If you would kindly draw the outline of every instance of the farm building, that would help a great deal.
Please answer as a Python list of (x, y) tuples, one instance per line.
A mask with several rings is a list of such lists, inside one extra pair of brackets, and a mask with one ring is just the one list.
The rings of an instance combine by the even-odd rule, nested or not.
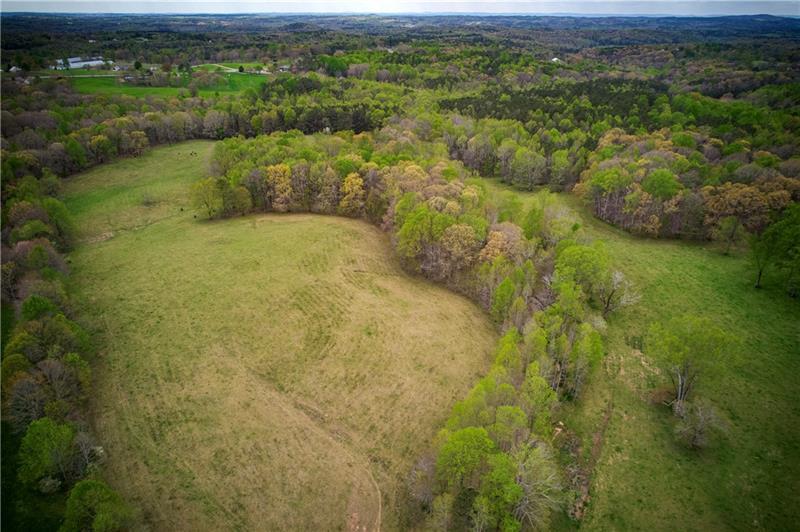
[(95, 57), (86, 59), (79, 57), (71, 57), (66, 59), (67, 63), (66, 66), (63, 60), (58, 60), (55, 67), (56, 70), (62, 70), (68, 68), (84, 68), (103, 65), (107, 62), (101, 57)]

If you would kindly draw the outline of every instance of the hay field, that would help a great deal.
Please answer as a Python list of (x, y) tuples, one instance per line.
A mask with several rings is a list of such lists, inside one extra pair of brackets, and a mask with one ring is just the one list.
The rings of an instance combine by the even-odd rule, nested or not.
[(386, 235), (363, 222), (315, 215), (255, 216), (216, 222), (199, 222), (186, 207), (186, 184), (204, 175), (213, 143), (193, 142), (151, 151), (145, 156), (100, 167), (68, 181), (67, 202), (82, 232), (83, 243), (70, 255), (82, 317), (97, 339), (95, 420), (109, 459), (105, 472), (109, 482), (140, 508), (143, 522), (156, 530), (368, 530), (397, 528), (396, 489), (417, 454), (428, 444), (452, 406), (487, 369), (496, 334), (479, 308), (444, 289), (404, 274), (393, 258)]

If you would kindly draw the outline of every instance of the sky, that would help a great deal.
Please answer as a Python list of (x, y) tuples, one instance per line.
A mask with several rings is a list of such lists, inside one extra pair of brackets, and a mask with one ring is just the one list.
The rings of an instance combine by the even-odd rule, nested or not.
[(29, 11), (37, 12), (84, 13), (464, 13), (487, 14), (564, 14), (587, 15), (595, 14), (696, 16), (766, 14), (800, 17), (800, 0), (757, 1), (745, 0), (707, 0), (689, 1), (621, 0), (609, 2), (590, 0), (532, 1), (485, 0), (481, 1), (443, 0), (424, 1), (412, 0), (385, 0), (375, 1), (353, 0), (311, 0), (302, 2), (243, 0), (141, 0), (134, 2), (130, 0), (0, 0), (0, 11), (7, 12)]

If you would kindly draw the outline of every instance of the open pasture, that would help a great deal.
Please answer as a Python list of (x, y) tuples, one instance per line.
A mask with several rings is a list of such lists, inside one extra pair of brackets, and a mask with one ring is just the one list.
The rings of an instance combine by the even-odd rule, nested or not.
[[(152, 95), (162, 97), (178, 96), (182, 91), (188, 93), (188, 87), (156, 87), (129, 85), (122, 83), (115, 77), (74, 77), (70, 80), (76, 91), (89, 94), (123, 94), (131, 96), (143, 97)], [(239, 73), (240, 72), (223, 73), (224, 81), (217, 85), (198, 89), (198, 94), (202, 96), (212, 96), (217, 93), (224, 94), (228, 93), (235, 94), (250, 88), (258, 89), (261, 84), (265, 82), (267, 78), (261, 74)]]
[[(87, 322), (98, 324), (96, 425), (109, 457), (106, 478), (142, 511), (143, 520), (157, 530), (240, 529), (315, 530), (397, 528), (396, 490), (418, 454), (425, 449), (452, 406), (486, 370), (497, 334), (483, 313), (468, 301), (430, 283), (407, 276), (395, 262), (385, 234), (361, 221), (312, 215), (254, 216), (218, 222), (199, 222), (185, 206), (187, 183), (205, 174), (213, 143), (195, 142), (154, 150), (141, 158), (104, 165), (68, 181), (67, 201), (85, 240), (71, 256), (78, 299)], [(140, 201), (145, 192), (157, 201), (146, 207)]]

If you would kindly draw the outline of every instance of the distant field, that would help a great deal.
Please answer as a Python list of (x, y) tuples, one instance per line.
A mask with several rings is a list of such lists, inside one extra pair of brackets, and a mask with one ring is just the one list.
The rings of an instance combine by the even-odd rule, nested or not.
[(191, 68), (195, 71), (201, 71), (212, 72), (221, 71), (225, 70), (221, 64), (203, 64), (201, 65), (196, 65)]
[[(74, 88), (79, 92), (94, 94), (98, 93), (105, 94), (123, 94), (140, 97), (149, 95), (162, 96), (177, 96), (181, 91), (186, 92), (186, 87), (152, 87), (128, 85), (118, 82), (116, 78), (108, 77), (104, 78), (75, 78), (71, 80)], [(208, 96), (218, 93), (237, 93), (252, 87), (258, 89), (266, 80), (265, 75), (241, 73), (222, 74), (226, 77), (224, 82), (216, 86), (199, 89), (199, 95)]]
[(90, 75), (118, 75), (119, 72), (111, 70), (88, 69), (88, 68), (80, 69), (82, 68), (72, 68), (74, 69), (58, 70), (54, 70), (48, 69), (30, 73), (33, 75), (50, 76), (62, 76), (64, 77)]
[[(591, 492), (590, 510), (581, 528), (596, 530), (669, 530), (679, 523), (682, 530), (760, 529), (794, 530), (800, 520), (800, 408), (797, 398), (797, 376), (800, 372), (800, 303), (788, 297), (775, 285), (755, 290), (753, 272), (744, 257), (727, 257), (707, 247), (688, 243), (635, 238), (592, 217), (573, 195), (555, 195), (555, 202), (574, 212), (589, 237), (605, 241), (614, 262), (642, 291), (642, 302), (610, 318), (608, 332), (609, 353), (602, 371), (594, 377), (581, 402), (565, 411), (566, 424), (590, 443), (601, 423), (609, 401), (613, 406)], [(720, 444), (700, 453), (688, 452), (676, 444), (672, 433), (673, 416), (663, 408), (648, 403), (648, 391), (667, 379), (653, 371), (639, 353), (627, 345), (626, 337), (643, 335), (650, 323), (686, 313), (706, 316), (737, 337), (741, 343), (729, 353), (723, 372), (700, 383), (697, 392), (719, 408), (729, 423), (729, 434)], [(489, 179), (485, 181), (496, 197), (513, 190)], [(539, 193), (514, 192), (528, 206)]]
[(239, 66), (243, 66), (245, 69), (250, 68), (259, 68), (263, 67), (263, 63), (254, 62), (244, 63), (229, 62), (221, 63), (221, 65), (231, 68), (238, 69)]
[[(142, 157), (103, 166), (67, 180), (67, 205), (74, 213), (84, 241), (70, 256), (81, 314), (94, 327), (101, 357), (97, 365), (96, 426), (109, 457), (105, 477), (140, 509), (145, 522), (156, 530), (282, 529), (287, 530), (366, 530), (398, 528), (394, 491), (415, 457), (429, 443), (453, 405), (486, 370), (497, 335), (480, 309), (446, 290), (405, 275), (394, 260), (384, 233), (360, 221), (311, 215), (255, 216), (218, 222), (198, 222), (186, 208), (186, 185), (205, 174), (213, 143), (195, 142), (157, 149)], [(156, 203), (146, 208), (141, 199), (146, 192)]]
[(227, 62), (222, 63), (212, 63), (193, 66), (193, 69), (197, 70), (210, 71), (224, 70), (224, 68), (234, 69), (238, 71), (239, 66), (242, 66), (246, 69), (253, 69), (257, 68), (260, 69), (264, 67), (263, 63), (245, 62), (241, 63)]

